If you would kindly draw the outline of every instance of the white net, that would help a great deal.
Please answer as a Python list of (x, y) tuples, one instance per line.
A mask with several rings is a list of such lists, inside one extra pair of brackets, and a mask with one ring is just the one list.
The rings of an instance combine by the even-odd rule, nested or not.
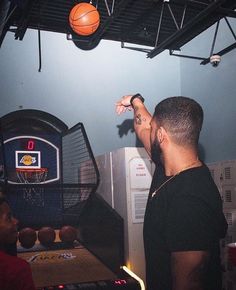
[(44, 188), (40, 187), (37, 187), (33, 186), (35, 184), (39, 184), (44, 183), (47, 177), (48, 172), (47, 168), (34, 169), (30, 169), (26, 168), (22, 169), (17, 168), (16, 171), (18, 182), (22, 184), (31, 184), (33, 185), (32, 186), (28, 186), (24, 188), (23, 187), (24, 194), (23, 198), (27, 201), (34, 205), (40, 206), (44, 206)]

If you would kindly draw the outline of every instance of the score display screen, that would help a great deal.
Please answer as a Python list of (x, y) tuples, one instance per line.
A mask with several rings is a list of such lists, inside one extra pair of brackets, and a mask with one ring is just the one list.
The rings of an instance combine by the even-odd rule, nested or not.
[(25, 139), (21, 139), (21, 148), (24, 150), (34, 151), (35, 149), (36, 143), (38, 142), (34, 139), (30, 139), (24, 138)]
[(127, 284), (127, 281), (123, 279), (117, 279), (119, 280), (115, 280), (114, 283), (114, 284), (118, 286), (119, 285), (123, 285)]

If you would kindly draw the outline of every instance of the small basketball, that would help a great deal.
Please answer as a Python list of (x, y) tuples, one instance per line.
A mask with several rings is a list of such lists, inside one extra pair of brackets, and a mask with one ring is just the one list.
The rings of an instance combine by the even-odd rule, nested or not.
[(73, 243), (77, 238), (77, 232), (76, 228), (73, 227), (69, 225), (65, 226), (64, 226), (60, 229), (59, 234), (59, 238), (60, 238), (62, 242), (69, 243)]
[(95, 7), (91, 4), (87, 3), (79, 3), (74, 6), (71, 10), (69, 16), (69, 21), (70, 25), (74, 32), (75, 32), (80, 35), (87, 36), (92, 34), (96, 31), (99, 26), (100, 22), (100, 17), (99, 13)]
[(37, 239), (36, 231), (34, 229), (27, 227), (29, 228), (24, 228), (21, 230), (19, 232), (18, 238), (20, 243), (22, 247), (27, 248), (27, 249), (33, 247)]
[(55, 230), (51, 227), (42, 227), (38, 232), (38, 239), (42, 245), (47, 246), (48, 246), (52, 245), (55, 240), (56, 236)]

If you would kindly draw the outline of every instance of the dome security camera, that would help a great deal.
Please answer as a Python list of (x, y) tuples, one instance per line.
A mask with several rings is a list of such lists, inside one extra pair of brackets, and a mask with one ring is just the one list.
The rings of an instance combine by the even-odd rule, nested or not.
[(219, 64), (221, 60), (221, 56), (219, 55), (212, 55), (210, 58), (210, 63), (211, 63), (213, 67), (217, 67)]

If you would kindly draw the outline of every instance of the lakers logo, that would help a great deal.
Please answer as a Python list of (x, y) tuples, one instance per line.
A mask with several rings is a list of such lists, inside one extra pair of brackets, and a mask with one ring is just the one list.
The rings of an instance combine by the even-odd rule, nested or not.
[(58, 262), (59, 261), (71, 260), (76, 258), (77, 257), (70, 252), (58, 253), (43, 252), (35, 255), (34, 255), (28, 259), (28, 262), (31, 263), (52, 263), (56, 261)]
[(29, 166), (36, 163), (36, 158), (30, 155), (25, 155), (21, 158), (20, 163), (26, 165), (24, 166)]

